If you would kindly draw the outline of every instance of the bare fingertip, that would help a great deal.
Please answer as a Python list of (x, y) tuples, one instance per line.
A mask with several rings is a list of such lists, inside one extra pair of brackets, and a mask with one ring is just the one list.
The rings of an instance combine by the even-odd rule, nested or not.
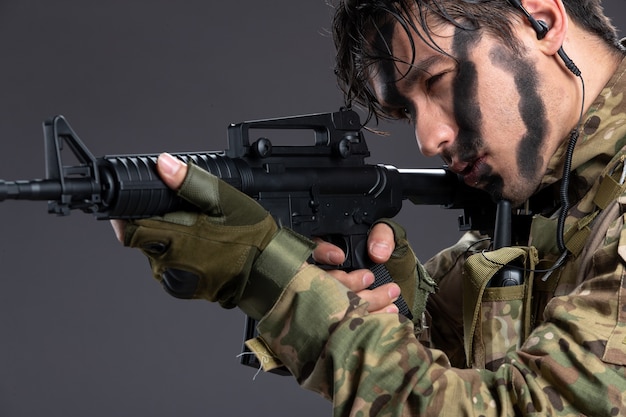
[(396, 314), (399, 313), (399, 309), (398, 308), (395, 304), (392, 304), (386, 308), (384, 312)]
[(366, 272), (363, 276), (362, 278), (363, 286), (366, 288), (373, 284), (375, 280), (374, 274), (370, 272)]
[(389, 245), (383, 242), (378, 242), (371, 244), (369, 250), (370, 256), (382, 260), (387, 260), (391, 252), (391, 249)]
[(336, 251), (332, 251), (328, 253), (328, 262), (333, 265), (341, 265), (344, 261), (344, 257), (342, 253)]
[(158, 158), (158, 165), (162, 173), (172, 177), (176, 175), (182, 166), (182, 162), (168, 153), (162, 153)]
[(394, 284), (395, 285), (390, 285), (388, 291), (388, 296), (394, 301), (400, 296), (401, 290), (399, 286)]

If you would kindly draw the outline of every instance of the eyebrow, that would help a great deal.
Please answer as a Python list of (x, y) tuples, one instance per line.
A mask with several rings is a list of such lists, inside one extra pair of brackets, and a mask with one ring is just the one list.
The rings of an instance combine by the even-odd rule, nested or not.
[(405, 79), (411, 83), (418, 81), (422, 78), (424, 74), (430, 74), (429, 69), (435, 65), (441, 63), (449, 58), (439, 53), (430, 56), (422, 60), (415, 62), (411, 64), (409, 70), (404, 74), (403, 79)]
[(406, 64), (410, 66), (407, 71), (402, 74), (399, 79), (396, 75), (397, 62), (393, 61), (394, 75), (392, 81), (390, 76), (385, 79), (385, 75), (389, 75), (389, 71), (381, 71), (380, 73), (383, 77), (382, 81), (383, 87), (381, 91), (382, 107), (385, 111), (390, 110), (399, 105), (403, 105), (407, 104), (406, 97), (400, 93), (397, 83), (402, 80), (406, 83), (411, 84), (419, 82), (424, 78), (424, 74), (430, 74), (429, 70), (435, 65), (450, 58), (440, 53), (435, 53), (421, 60), (415, 61), (411, 64)]

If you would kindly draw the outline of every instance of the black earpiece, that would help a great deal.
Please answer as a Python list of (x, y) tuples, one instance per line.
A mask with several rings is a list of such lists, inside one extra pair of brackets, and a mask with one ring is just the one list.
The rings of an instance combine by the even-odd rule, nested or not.
[[(541, 20), (537, 20), (525, 9), (520, 0), (508, 0), (509, 3), (515, 8), (521, 11), (525, 16), (535, 31), (539, 40), (543, 39), (549, 31), (549, 27), (545, 21)], [(581, 76), (581, 72), (575, 64), (564, 51), (562, 47), (560, 47), (557, 53), (564, 63), (570, 72), (577, 76)]]
[(525, 16), (537, 34), (537, 38), (540, 40), (543, 39), (549, 30), (548, 26), (545, 22), (541, 20), (537, 20), (525, 9), (520, 0), (507, 0), (511, 5), (521, 11)]
[(537, 39), (541, 40), (542, 39), (544, 38), (549, 30), (549, 28), (546, 22), (542, 20), (536, 20), (531, 16), (530, 15), (529, 20), (530, 22), (537, 34)]

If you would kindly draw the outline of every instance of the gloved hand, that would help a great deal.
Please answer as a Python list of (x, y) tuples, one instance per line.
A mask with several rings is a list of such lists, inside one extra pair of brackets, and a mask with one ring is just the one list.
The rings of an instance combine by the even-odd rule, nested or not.
[(415, 254), (409, 244), (404, 228), (394, 221), (390, 219), (379, 219), (372, 226), (383, 222), (393, 230), (395, 247), (389, 258), (384, 264), (394, 282), (400, 286), (402, 296), (407, 304), (413, 316), (413, 321), (419, 324), (426, 307), (426, 302), (429, 294), (435, 291), (436, 287), (436, 283), (432, 279), (418, 260)]
[[(279, 229), (270, 214), (255, 201), (210, 173), (194, 165), (189, 165), (185, 179), (177, 194), (198, 207), (198, 212), (176, 212), (157, 217), (132, 221), (126, 225), (124, 233), (124, 245), (139, 248), (149, 259), (154, 277), (161, 282), (168, 293), (179, 298), (200, 298), (219, 302), (224, 308), (232, 308), (238, 305), (249, 315), (259, 318), (270, 308), (282, 289), (309, 256), (315, 244), (287, 229)], [(259, 280), (254, 286), (256, 293), (244, 293), (250, 281)], [(269, 245), (272, 249), (263, 256), (259, 256)]]

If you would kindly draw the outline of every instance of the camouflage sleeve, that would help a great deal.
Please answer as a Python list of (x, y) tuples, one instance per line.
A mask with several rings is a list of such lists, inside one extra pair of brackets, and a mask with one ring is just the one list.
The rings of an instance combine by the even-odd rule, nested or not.
[[(310, 265), (301, 269), (285, 289), (272, 309), (259, 323), (260, 340), (268, 353), (282, 361), (302, 386), (319, 393), (333, 402), (335, 416), (555, 416), (609, 416), (626, 415), (626, 231), (624, 219), (626, 196), (618, 198), (619, 212), (602, 232), (593, 234), (590, 252), (579, 257), (549, 279), (559, 279), (566, 284), (536, 317), (541, 323), (528, 336), (520, 348), (511, 351), (492, 369), (463, 369), (451, 365), (449, 357), (440, 350), (425, 347), (416, 339), (411, 321), (395, 314), (368, 314), (366, 303), (322, 270)], [(443, 276), (459, 267), (457, 255), (427, 265), (442, 292), (448, 284)], [(602, 122), (606, 127), (601, 138), (623, 134), (623, 112), (615, 110), (617, 105), (603, 106), (616, 123)], [(603, 95), (603, 100), (623, 102), (623, 61), (620, 74), (614, 78), (616, 94)], [(457, 254), (463, 254), (474, 246), (471, 240), (458, 247)], [(591, 141), (589, 147), (613, 146), (613, 141)], [(438, 310), (453, 318), (456, 310), (444, 306)], [(568, 286), (569, 278), (578, 276), (575, 284)], [(505, 321), (500, 330), (507, 333)], [(460, 291), (451, 284), (451, 291)]]
[[(598, 353), (603, 348), (594, 332), (606, 334), (609, 327), (615, 330), (616, 305), (604, 305), (609, 293), (615, 296), (615, 285), (597, 291), (594, 279), (581, 288), (579, 294), (559, 299), (547, 313), (549, 320), (533, 333), (522, 350), (510, 355), (507, 362), (494, 371), (452, 368), (445, 354), (438, 350), (426, 348), (416, 340), (411, 322), (398, 315), (390, 314), (367, 314), (365, 303), (334, 279), (316, 267), (308, 266), (299, 272), (270, 313), (260, 322), (259, 332), (269, 350), (283, 362), (303, 387), (312, 390), (333, 401), (335, 416), (360, 415), (392, 416), (406, 415), (441, 416), (475, 415), (490, 416), (517, 415), (555, 415), (562, 416), (595, 415), (618, 415), (626, 402), (626, 384), (624, 368), (618, 365), (608, 365)], [(620, 285), (621, 296), (626, 299), (626, 289)]]

